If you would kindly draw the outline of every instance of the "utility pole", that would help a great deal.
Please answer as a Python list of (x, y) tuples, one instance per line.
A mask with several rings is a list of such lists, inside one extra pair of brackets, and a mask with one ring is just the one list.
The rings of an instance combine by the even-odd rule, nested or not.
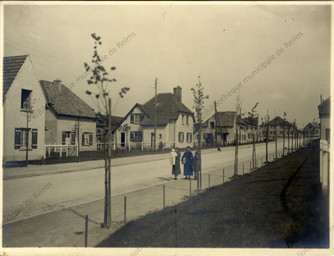
[(237, 176), (238, 174), (238, 136), (239, 138), (238, 129), (238, 120), (239, 110), (240, 112), (240, 117), (241, 119), (240, 102), (240, 97), (238, 94), (237, 99), (236, 112), (235, 129), (236, 129), (235, 136), (235, 154), (234, 171), (234, 176)]
[(157, 120), (157, 83), (158, 79), (156, 77), (155, 79), (155, 97), (154, 112), (154, 151), (156, 151), (156, 136), (157, 138), (156, 134)]
[(217, 124), (218, 126), (217, 118), (218, 120), (217, 115), (217, 105), (216, 101), (214, 101), (215, 115), (215, 128), (214, 126), (215, 130), (215, 143), (217, 148), (218, 146), (218, 142), (217, 138), (218, 140), (217, 129)]
[(277, 123), (275, 126), (275, 148), (276, 160), (278, 158), (277, 145)]
[(286, 125), (285, 127), (286, 123), (286, 112), (284, 112), (283, 117), (284, 122), (283, 123), (283, 157), (285, 154), (285, 137)]
[(268, 141), (269, 137), (268, 139), (269, 135), (269, 113), (267, 109), (267, 122), (266, 137), (266, 161), (268, 164)]

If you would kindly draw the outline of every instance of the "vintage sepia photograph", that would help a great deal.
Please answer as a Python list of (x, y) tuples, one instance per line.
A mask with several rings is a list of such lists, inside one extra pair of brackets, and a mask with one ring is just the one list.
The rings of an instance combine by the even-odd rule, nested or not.
[(333, 174), (331, 166), (331, 56), (332, 2), (220, 2), (216, 1), (162, 2), (4, 2), (0, 5), (3, 16), (2, 49), (2, 186), (1, 256), (22, 255), (233, 255), (333, 255)]

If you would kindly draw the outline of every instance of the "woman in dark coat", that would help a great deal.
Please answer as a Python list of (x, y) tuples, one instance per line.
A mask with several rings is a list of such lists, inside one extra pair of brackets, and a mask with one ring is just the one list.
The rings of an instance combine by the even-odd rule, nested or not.
[(186, 179), (191, 178), (189, 177), (193, 175), (193, 167), (192, 169), (193, 161), (193, 155), (191, 151), (190, 152), (190, 148), (188, 145), (187, 150), (183, 155), (181, 160), (184, 165), (184, 176), (186, 176), (185, 180)]
[(196, 180), (198, 179), (199, 167), (200, 169), (199, 163), (200, 159), (199, 161), (199, 151), (196, 151), (194, 155), (193, 163), (193, 167), (194, 175), (195, 176), (194, 179)]

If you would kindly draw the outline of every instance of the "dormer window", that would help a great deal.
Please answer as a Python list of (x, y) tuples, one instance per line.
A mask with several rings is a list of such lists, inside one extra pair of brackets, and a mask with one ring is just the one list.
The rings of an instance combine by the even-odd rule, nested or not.
[(32, 91), (30, 90), (22, 89), (21, 94), (21, 109), (26, 110), (30, 110), (31, 106), (30, 103), (31, 105), (31, 93)]

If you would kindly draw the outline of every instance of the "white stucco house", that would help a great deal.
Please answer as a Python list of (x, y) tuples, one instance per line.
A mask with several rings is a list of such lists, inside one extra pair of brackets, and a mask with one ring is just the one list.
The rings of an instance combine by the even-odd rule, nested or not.
[[(157, 149), (160, 145), (166, 148), (176, 147), (183, 148), (188, 146), (193, 147), (193, 132), (194, 116), (193, 112), (182, 103), (182, 88), (179, 86), (174, 88), (174, 93), (161, 93), (157, 94), (156, 119), (156, 132), (157, 136), (156, 141)], [(155, 120), (154, 116), (155, 102), (155, 96), (144, 104), (135, 104), (125, 116), (119, 125), (116, 131), (117, 148), (125, 148), (129, 149), (133, 148), (144, 149), (154, 149), (154, 132)]]
[[(97, 117), (92, 108), (79, 97), (69, 88), (62, 84), (60, 80), (56, 80), (52, 82), (43, 80), (40, 81), (40, 86), (46, 98), (45, 119), (45, 144), (49, 149), (49, 145), (65, 145), (64, 149), (69, 148), (71, 149), (69, 155), (75, 155), (77, 151), (92, 151), (96, 150), (96, 123)], [(52, 147), (52, 149), (57, 150)]]
[(45, 157), (45, 114), (44, 110), (46, 101), (42, 90), (39, 84), (29, 55), (23, 55), (21, 56), (12, 56), (3, 58), (3, 162), (6, 163), (12, 161), (22, 161), (26, 160), (26, 154), (28, 150), (28, 160), (38, 160)]

